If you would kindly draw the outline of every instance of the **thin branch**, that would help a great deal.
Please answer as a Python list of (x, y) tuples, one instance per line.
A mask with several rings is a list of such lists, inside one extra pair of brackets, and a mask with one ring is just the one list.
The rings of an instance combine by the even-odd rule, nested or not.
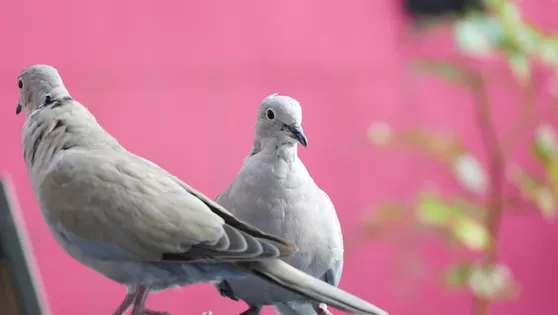
[(506, 154), (512, 154), (515, 147), (518, 143), (520, 139), (521, 135), (526, 129), (530, 127), (534, 117), (534, 99), (536, 82), (535, 81), (535, 76), (533, 76), (531, 80), (530, 79), (525, 87), (525, 93), (521, 107), (520, 112), (513, 125), (508, 135), (504, 138), (503, 143), (503, 149)]
[[(529, 208), (523, 207), (517, 205), (528, 205), (527, 201), (519, 198), (515, 199), (504, 195), (506, 157), (512, 152), (519, 141), (522, 133), (529, 127), (534, 119), (534, 91), (535, 83), (531, 79), (525, 88), (525, 94), (520, 111), (509, 133), (500, 141), (493, 121), (484, 74), (466, 67), (458, 66), (451, 62), (441, 62), (437, 60), (431, 60), (425, 59), (419, 64), (423, 70), (448, 69), (452, 66), (457, 72), (444, 73), (445, 76), (455, 82), (463, 84), (471, 89), (477, 108), (477, 120), (482, 136), (484, 150), (489, 158), (490, 189), (486, 201), (486, 212), (484, 218), (484, 225), (492, 237), (487, 247), (484, 251), (481, 263), (485, 266), (490, 266), (497, 262), (498, 256), (497, 249), (500, 223), (504, 210), (514, 207), (516, 213), (530, 213)], [(472, 315), (487, 315), (491, 301), (473, 295)]]
[(536, 206), (534, 205), (532, 201), (519, 197), (504, 197), (504, 208), (506, 212), (513, 215), (530, 216), (536, 215), (540, 215), (540, 211), (538, 211)]
[[(479, 71), (472, 82), (471, 88), (476, 99), (479, 127), (482, 134), (484, 149), (490, 158), (489, 167), (489, 171), (491, 180), (487, 203), (487, 207), (488, 212), (485, 218), (485, 226), (492, 237), (487, 246), (483, 254), (482, 264), (486, 266), (493, 264), (497, 259), (497, 250), (499, 226), (504, 207), (502, 198), (503, 194), (503, 188), (505, 160), (505, 154), (498, 138), (496, 130), (493, 123), (485, 80), (482, 74)], [(491, 301), (480, 298), (475, 295), (473, 298), (473, 306), (472, 313), (476, 315), (486, 315)]]

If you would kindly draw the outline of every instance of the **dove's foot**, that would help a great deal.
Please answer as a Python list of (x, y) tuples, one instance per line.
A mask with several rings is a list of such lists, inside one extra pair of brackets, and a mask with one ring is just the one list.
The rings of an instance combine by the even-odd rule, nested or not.
[(317, 315), (333, 315), (328, 309), (327, 305), (323, 303), (319, 303), (321, 304), (315, 305), (313, 306), (314, 310), (315, 310)]
[(136, 296), (136, 292), (134, 291), (132, 291), (128, 293), (125, 298), (114, 313), (112, 314), (115, 315), (122, 315), (130, 308), (133, 303)]
[(260, 306), (255, 306), (251, 305), (249, 309), (241, 313), (240, 315), (259, 315), (261, 313), (262, 309), (262, 307)]
[(133, 308), (131, 314), (132, 315), (170, 315), (170, 313), (163, 311), (155, 311), (145, 308), (145, 302), (147, 297), (149, 293), (149, 287), (144, 285), (145, 286), (139, 286), (136, 291), (135, 300), (133, 304)]

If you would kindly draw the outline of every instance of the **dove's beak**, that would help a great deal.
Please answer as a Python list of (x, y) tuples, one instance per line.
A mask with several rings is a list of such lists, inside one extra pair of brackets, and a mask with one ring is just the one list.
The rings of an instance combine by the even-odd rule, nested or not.
[(301, 143), (304, 147), (307, 147), (308, 143), (308, 141), (305, 135), (301, 126), (297, 125), (286, 125), (287, 130), (290, 132), (289, 136), (294, 139)]
[(16, 115), (18, 115), (22, 112), (23, 108), (24, 107), (20, 104), (18, 104), (16, 110)]

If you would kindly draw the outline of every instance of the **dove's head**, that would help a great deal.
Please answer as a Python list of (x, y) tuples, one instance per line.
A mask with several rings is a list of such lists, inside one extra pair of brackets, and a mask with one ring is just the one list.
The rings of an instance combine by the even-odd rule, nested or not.
[(18, 105), (17, 104), (16, 114), (20, 113), (25, 109), (28, 115), (45, 104), (47, 104), (57, 99), (70, 96), (64, 85), (62, 80), (58, 72), (54, 67), (47, 65), (34, 65), (23, 70), (18, 77), (18, 87), (20, 91), (20, 97)]
[(288, 96), (278, 95), (275, 93), (265, 98), (262, 102), (258, 111), (258, 117), (256, 127), (256, 137), (264, 141), (269, 140), (283, 144), (293, 144), (300, 143), (306, 147), (308, 142), (302, 128), (302, 109), (298, 101)]

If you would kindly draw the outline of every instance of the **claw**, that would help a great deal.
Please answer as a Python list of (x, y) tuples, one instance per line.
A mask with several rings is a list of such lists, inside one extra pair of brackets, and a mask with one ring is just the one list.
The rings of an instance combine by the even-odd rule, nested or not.
[(318, 304), (320, 305), (315, 305), (314, 307), (314, 311), (315, 309), (317, 315), (333, 315), (328, 309), (327, 305), (323, 303)]
[(137, 287), (135, 301), (133, 305), (133, 309), (130, 315), (172, 315), (168, 312), (162, 311), (156, 311), (150, 310), (144, 307), (146, 299), (149, 293), (149, 287), (144, 285)]

